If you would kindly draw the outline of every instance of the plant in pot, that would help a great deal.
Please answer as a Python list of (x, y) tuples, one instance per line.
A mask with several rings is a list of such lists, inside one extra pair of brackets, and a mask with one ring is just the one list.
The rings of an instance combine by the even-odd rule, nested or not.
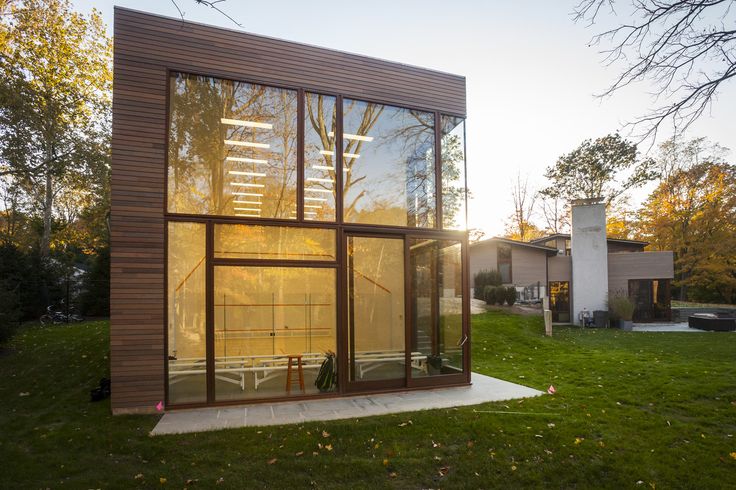
[(631, 299), (627, 296), (623, 294), (618, 294), (609, 299), (609, 309), (611, 313), (611, 317), (618, 319), (619, 326), (624, 330), (632, 331), (633, 325), (633, 314), (635, 306)]
[(442, 358), (440, 355), (436, 355), (432, 354), (427, 356), (428, 370), (429, 375), (436, 375), (441, 373), (442, 363)]

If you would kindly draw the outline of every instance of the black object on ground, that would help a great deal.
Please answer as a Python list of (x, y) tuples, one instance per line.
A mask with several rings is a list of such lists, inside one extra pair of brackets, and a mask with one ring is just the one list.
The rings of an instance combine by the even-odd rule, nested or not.
[(95, 388), (90, 391), (90, 401), (94, 402), (103, 400), (109, 397), (111, 393), (111, 384), (110, 379), (106, 378), (102, 378), (99, 383), (99, 387)]
[(714, 331), (736, 331), (736, 318), (729, 316), (725, 316), (718, 314), (696, 314), (688, 317), (688, 323), (689, 327), (701, 330)]

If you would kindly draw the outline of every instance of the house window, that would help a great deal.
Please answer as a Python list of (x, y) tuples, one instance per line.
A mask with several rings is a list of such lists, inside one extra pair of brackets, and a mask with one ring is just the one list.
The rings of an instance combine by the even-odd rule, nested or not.
[(565, 251), (564, 255), (569, 256), (571, 256), (571, 239), (565, 239), (564, 243), (565, 245)]
[(465, 157), (465, 127), (464, 120), (460, 118), (442, 115), (441, 120), (442, 147), (441, 154), (442, 188), (442, 228), (447, 229), (466, 230), (466, 206)]
[(296, 219), (297, 151), (297, 92), (255, 84), (187, 74), (175, 74), (171, 76), (168, 175), (168, 211), (174, 213), (234, 216), (256, 218)]
[(435, 142), (434, 114), (426, 112), (348, 99), (344, 99), (343, 108), (343, 213), (345, 222), (429, 228), (436, 225), (436, 194), (434, 146)]
[[(335, 143), (337, 120), (336, 97), (306, 92), (305, 99), (304, 161), (304, 194), (303, 198), (304, 212), (304, 219), (308, 221), (335, 221), (336, 198), (336, 175), (338, 159), (335, 154)], [(343, 154), (343, 160), (353, 155)], [(343, 172), (347, 172), (349, 168), (343, 165)]]
[(230, 224), (216, 225), (214, 229), (214, 258), (246, 259), (291, 260), (336, 261), (336, 232), (332, 229), (309, 228), (278, 226), (265, 226)]
[(511, 246), (507, 244), (499, 244), (497, 250), (497, 269), (501, 277), (501, 282), (504, 284), (512, 284), (512, 255)]
[(549, 285), (550, 310), (552, 311), (552, 320), (555, 322), (561, 322), (565, 323), (570, 322), (570, 306), (569, 285), (569, 281), (551, 281)]
[(636, 280), (629, 280), (628, 288), (629, 296), (634, 303), (635, 307), (633, 315), (633, 320), (643, 322), (664, 320), (669, 321), (671, 317), (670, 290), (670, 279), (638, 279)]
[(205, 354), (206, 350), (205, 313), (206, 268), (205, 237), (205, 227), (204, 223), (168, 222), (168, 262), (167, 266), (168, 304), (167, 312), (168, 328), (168, 350), (167, 355), (169, 383), (168, 399), (172, 403), (178, 404), (189, 403), (200, 403), (206, 401), (206, 373)]

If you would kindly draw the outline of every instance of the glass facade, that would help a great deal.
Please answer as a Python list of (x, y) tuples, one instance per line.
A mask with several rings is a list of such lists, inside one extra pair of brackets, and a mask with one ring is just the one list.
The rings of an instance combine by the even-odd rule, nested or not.
[(436, 222), (436, 194), (434, 147), (434, 114), (349, 99), (345, 99), (343, 105), (343, 149), (345, 172), (343, 182), (344, 205), (343, 212), (345, 222), (428, 228), (434, 227)]
[[(330, 221), (335, 221), (336, 215), (336, 201), (337, 197), (336, 174), (337, 159), (335, 153), (335, 145), (337, 117), (336, 97), (310, 93), (305, 93), (304, 167), (304, 192), (303, 203), (305, 220)], [(343, 165), (343, 173), (349, 168)], [(343, 153), (343, 159), (347, 158)]]
[(296, 219), (297, 157), (297, 92), (253, 84), (193, 75), (177, 74), (171, 78), (168, 168), (168, 212), (175, 213), (289, 219)]
[(459, 117), (298, 90), (193, 75), (173, 73), (170, 80), (167, 182), (168, 405), (205, 404), (417, 386), (426, 381), (456, 383), (468, 376), (467, 299), (464, 295), (465, 200), (464, 120)]
[(463, 330), (463, 277), (461, 251), (461, 243), (456, 241), (427, 239), (411, 239), (410, 244), (410, 254), (412, 277), (412, 329), (412, 351), (420, 361), (420, 369), (412, 371), (413, 376), (418, 377), (445, 374), (458, 374), (463, 372), (463, 345), (467, 338)]
[(205, 240), (205, 225), (201, 223), (168, 222), (168, 262), (167, 266), (168, 288), (168, 347), (167, 352), (168, 368), (169, 400), (173, 403), (198, 403), (206, 401), (205, 328), (206, 321), (205, 300), (206, 249)]
[(441, 120), (441, 164), (442, 186), (442, 227), (446, 229), (465, 230), (467, 226), (466, 217), (466, 186), (465, 163), (465, 124), (462, 118), (442, 115)]

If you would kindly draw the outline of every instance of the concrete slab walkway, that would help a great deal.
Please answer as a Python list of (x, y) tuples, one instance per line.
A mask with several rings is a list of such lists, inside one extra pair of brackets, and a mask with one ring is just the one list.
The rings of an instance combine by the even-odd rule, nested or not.
[(349, 397), (274, 403), (245, 404), (237, 407), (217, 407), (167, 412), (152, 431), (152, 435), (174, 434), (216, 430), (232, 428), (292, 424), (317, 421), (348, 419), (429, 409), (438, 409), (479, 404), (487, 402), (539, 396), (543, 392), (527, 387), (479, 374), (472, 373), (472, 386), (370, 395), (362, 395)]
[(704, 332), (700, 330), (689, 328), (688, 323), (686, 322), (664, 322), (660, 323), (634, 323), (633, 327), (633, 331), (638, 332)]

